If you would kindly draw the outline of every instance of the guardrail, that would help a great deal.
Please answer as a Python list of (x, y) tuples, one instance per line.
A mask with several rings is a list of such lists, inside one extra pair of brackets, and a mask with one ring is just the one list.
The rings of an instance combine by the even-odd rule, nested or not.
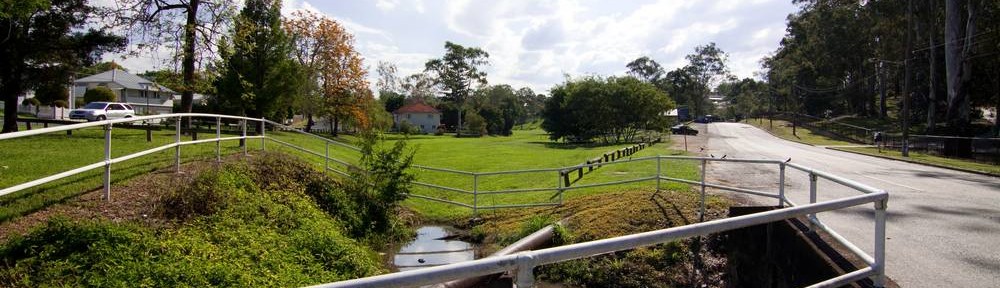
[[(714, 233), (802, 216), (808, 217), (811, 228), (824, 230), (869, 266), (814, 285), (818, 287), (831, 287), (849, 283), (871, 276), (876, 286), (884, 286), (886, 204), (888, 193), (847, 179), (793, 163), (767, 159), (744, 159), (658, 155), (597, 163), (587, 163), (566, 167), (484, 172), (472, 172), (419, 165), (412, 165), (417, 169), (453, 174), (471, 178), (471, 190), (417, 181), (413, 185), (471, 196), (472, 203), (468, 203), (413, 193), (408, 196), (472, 209), (474, 216), (480, 209), (494, 209), (562, 205), (564, 192), (580, 189), (655, 181), (657, 190), (663, 181), (682, 183), (700, 186), (699, 223), (690, 225), (498, 257), (493, 257), (466, 262), (321, 285), (319, 287), (408, 287), (445, 282), (451, 280), (516, 270), (519, 287), (530, 287), (533, 282), (532, 267), (667, 242), (677, 239)], [(346, 175), (351, 163), (330, 157), (330, 145), (360, 151), (357, 147), (305, 132), (270, 120), (236, 116), (194, 113), (179, 113), (90, 122), (4, 134), (0, 134), (0, 141), (28, 136), (93, 127), (104, 127), (104, 160), (99, 162), (9, 187), (0, 189), (1, 196), (102, 167), (104, 168), (104, 198), (111, 200), (110, 188), (111, 170), (113, 164), (173, 148), (175, 152), (174, 171), (180, 171), (181, 146), (216, 142), (216, 161), (221, 161), (221, 141), (261, 139), (261, 149), (266, 150), (267, 140), (324, 159), (324, 170)], [(155, 119), (174, 119), (176, 132), (173, 143), (111, 159), (111, 138), (113, 125)], [(708, 162), (723, 162), (776, 165), (778, 169), (778, 190), (771, 192), (707, 183), (704, 175)], [(817, 217), (817, 213), (860, 205), (874, 202), (875, 225), (874, 256), (869, 255), (825, 224)], [(704, 222), (707, 187), (775, 199), (779, 209), (755, 214)], [(626, 165), (656, 161), (656, 176), (571, 186), (563, 183), (568, 173), (598, 166)], [(489, 190), (480, 190), (480, 177), (503, 175), (517, 175), (527, 173), (553, 173), (556, 186)], [(810, 183), (810, 204), (798, 206), (786, 197), (785, 184), (785, 173), (788, 167), (808, 173)], [(480, 205), (479, 195), (544, 192), (555, 191), (549, 202), (502, 205)], [(181, 122), (184, 117), (215, 118), (216, 137), (202, 140), (181, 141)], [(821, 202), (817, 202), (817, 181), (820, 177), (856, 190), (864, 195)], [(700, 165), (700, 178), (698, 181), (664, 176), (663, 160), (697, 161)], [(268, 125), (277, 130), (295, 132), (325, 143), (325, 152), (320, 152), (266, 135)], [(222, 137), (222, 119), (239, 120), (240, 136)], [(247, 123), (256, 123), (260, 125), (259, 135), (248, 135)], [(330, 162), (344, 166), (344, 171), (331, 167)], [(247, 146), (243, 144), (243, 154), (247, 153)]]

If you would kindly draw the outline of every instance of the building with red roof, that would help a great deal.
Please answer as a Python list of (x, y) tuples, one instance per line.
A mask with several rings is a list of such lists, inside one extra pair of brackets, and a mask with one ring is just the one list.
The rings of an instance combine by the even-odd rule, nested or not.
[(424, 133), (432, 133), (436, 132), (441, 120), (441, 112), (435, 108), (420, 101), (414, 101), (403, 106), (392, 112), (396, 127), (399, 127), (403, 123), (416, 127)]

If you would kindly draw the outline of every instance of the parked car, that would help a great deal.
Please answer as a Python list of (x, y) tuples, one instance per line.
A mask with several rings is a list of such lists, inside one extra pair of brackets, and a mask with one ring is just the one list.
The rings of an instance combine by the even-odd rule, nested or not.
[(75, 109), (70, 112), (70, 119), (83, 119), (89, 121), (100, 121), (110, 119), (130, 118), (135, 117), (135, 113), (134, 109), (130, 104), (113, 102), (92, 102), (79, 109)]
[(689, 126), (683, 124), (679, 124), (672, 127), (671, 128), (671, 133), (678, 135), (694, 135), (696, 136), (699, 132), (698, 130), (694, 129)]

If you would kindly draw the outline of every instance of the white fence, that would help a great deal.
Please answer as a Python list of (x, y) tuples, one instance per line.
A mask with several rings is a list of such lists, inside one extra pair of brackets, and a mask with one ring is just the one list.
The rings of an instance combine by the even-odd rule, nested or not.
[[(537, 266), (668, 242), (673, 240), (725, 231), (803, 216), (807, 217), (812, 228), (826, 231), (838, 242), (862, 259), (869, 266), (813, 285), (817, 287), (835, 287), (871, 277), (876, 287), (884, 287), (886, 205), (888, 198), (887, 192), (838, 176), (785, 161), (762, 159), (725, 159), (705, 157), (665, 156), (651, 156), (603, 163), (584, 164), (568, 167), (488, 172), (472, 172), (415, 165), (416, 169), (455, 174), (471, 178), (471, 190), (417, 181), (414, 185), (472, 196), (471, 203), (467, 203), (418, 194), (408, 196), (470, 208), (474, 214), (481, 209), (490, 209), (561, 205), (564, 193), (571, 190), (645, 182), (655, 182), (658, 190), (664, 180), (700, 186), (700, 221), (704, 221), (706, 188), (772, 198), (779, 208), (771, 211), (618, 237), (453, 264), (320, 285), (318, 287), (411, 287), (441, 283), (451, 280), (516, 270), (518, 287), (529, 287), (533, 285), (532, 269)], [(0, 189), (0, 197), (94, 169), (104, 168), (104, 199), (111, 199), (110, 186), (112, 164), (171, 149), (175, 150), (174, 169), (180, 170), (181, 146), (216, 142), (216, 159), (221, 160), (221, 141), (261, 139), (261, 149), (266, 149), (267, 140), (323, 159), (325, 170), (345, 175), (350, 163), (330, 156), (330, 145), (358, 151), (355, 147), (295, 129), (269, 120), (225, 115), (188, 113), (148, 116), (76, 124), (4, 134), (0, 134), (0, 141), (48, 133), (92, 127), (104, 127), (104, 160), (99, 162), (16, 185)], [(111, 140), (114, 124), (171, 119), (175, 122), (176, 135), (173, 143), (118, 157), (111, 159)], [(705, 168), (709, 162), (775, 165), (779, 171), (777, 191), (770, 192), (708, 183), (705, 178)], [(868, 254), (822, 222), (815, 214), (861, 205), (873, 202), (875, 228), (874, 233), (874, 256)], [(572, 186), (563, 183), (569, 173), (593, 167), (634, 164), (656, 161), (656, 175), (632, 179)], [(557, 185), (550, 187), (486, 190), (479, 189), (481, 177), (500, 175), (516, 176), (528, 173), (553, 173)], [(810, 183), (810, 203), (801, 205), (794, 203), (787, 198), (784, 184), (787, 167), (807, 173)], [(480, 195), (546, 192), (554, 192), (551, 202), (508, 205), (480, 205)], [(181, 120), (185, 118), (215, 119), (215, 138), (181, 141)], [(661, 163), (665, 160), (698, 161), (701, 169), (700, 181), (665, 176)], [(320, 152), (266, 135), (267, 125), (286, 131), (302, 134), (325, 143), (325, 151)], [(817, 181), (820, 177), (858, 191), (860, 195), (821, 202), (817, 202)], [(222, 137), (223, 119), (239, 121), (240, 136)], [(247, 123), (259, 124), (262, 129), (259, 135), (247, 136)], [(330, 162), (343, 166), (343, 170), (332, 167)], [(247, 146), (243, 145), (242, 152), (247, 153)]]

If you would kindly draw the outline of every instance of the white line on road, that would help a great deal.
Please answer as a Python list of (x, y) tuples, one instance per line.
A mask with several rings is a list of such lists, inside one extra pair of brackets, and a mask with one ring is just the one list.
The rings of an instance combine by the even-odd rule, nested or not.
[(909, 186), (891, 181), (886, 180), (874, 177), (862, 174), (863, 173), (855, 173), (858, 175), (872, 179), (887, 183), (898, 186), (921, 192), (926, 192), (926, 191), (910, 186)]

